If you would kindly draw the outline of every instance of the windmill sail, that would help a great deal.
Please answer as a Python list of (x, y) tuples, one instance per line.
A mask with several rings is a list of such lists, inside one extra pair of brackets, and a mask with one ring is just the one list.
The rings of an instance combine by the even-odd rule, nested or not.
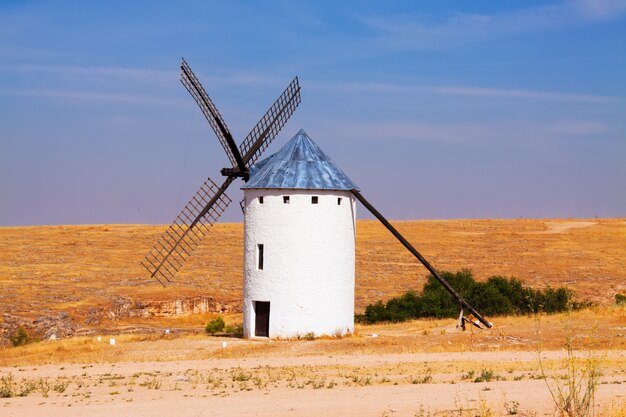
[(465, 308), (469, 311), (483, 324), (488, 328), (492, 328), (492, 324), (488, 321), (462, 298), (454, 289), (432, 266), (387, 220), (384, 216), (373, 207), (362, 195), (357, 189), (350, 190), (354, 196), (377, 218), (428, 270), (460, 304), (462, 308)]
[(256, 161), (280, 131), (293, 113), (301, 101), (298, 77), (295, 77), (285, 90), (250, 132), (240, 146), (240, 153), (246, 166), (249, 167)]
[(143, 260), (142, 264), (163, 286), (165, 281), (170, 282), (175, 275), (182, 267), (202, 241), (209, 229), (217, 220), (232, 200), (224, 192), (235, 178), (229, 177), (219, 188), (209, 177), (190, 200)]
[(171, 281), (199, 245), (211, 226), (219, 217), (231, 201), (224, 193), (237, 176), (247, 180), (249, 168), (259, 157), (282, 128), (300, 103), (300, 88), (297, 76), (293, 80), (243, 141), (240, 148), (238, 148), (224, 120), (202, 85), (185, 60), (181, 61), (181, 82), (196, 101), (231, 162), (233, 168), (225, 168), (220, 171), (227, 178), (220, 188), (211, 179), (207, 180), (184, 208), (146, 256), (142, 264), (162, 285)]
[(243, 171), (245, 167), (235, 142), (223, 118), (199, 81), (185, 60), (183, 59), (181, 65), (181, 82), (196, 101), (224, 149), (233, 167), (237, 167)]

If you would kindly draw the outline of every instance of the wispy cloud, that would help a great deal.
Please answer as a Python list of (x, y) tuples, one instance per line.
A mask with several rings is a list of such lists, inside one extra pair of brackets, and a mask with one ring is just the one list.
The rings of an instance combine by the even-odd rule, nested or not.
[(180, 100), (161, 97), (136, 94), (116, 93), (109, 93), (85, 91), (61, 90), (34, 90), (6, 91), (2, 94), (11, 95), (26, 96), (56, 99), (70, 101), (92, 101), (111, 102), (134, 103), (169, 106), (173, 105), (177, 106), (186, 104), (184, 101)]
[(18, 64), (10, 65), (4, 64), (0, 64), (0, 71), (25, 74), (36, 73), (42, 73), (57, 76), (68, 76), (86, 78), (99, 78), (122, 79), (145, 82), (156, 83), (170, 82), (178, 76), (177, 71), (171, 71), (155, 69), (132, 68), (109, 66), (89, 66), (67, 65), (52, 65)]
[(559, 29), (565, 27), (591, 24), (621, 18), (626, 12), (626, 0), (573, 0), (557, 4), (544, 5), (491, 14), (475, 14), (459, 13), (442, 20), (435, 21), (425, 16), (360, 16), (359, 19), (368, 26), (378, 32), (378, 36), (372, 43), (401, 50), (422, 49), (433, 49), (461, 45), (489, 37)]
[(512, 88), (499, 88), (476, 86), (430, 86), (410, 84), (344, 81), (330, 82), (318, 82), (312, 81), (307, 84), (307, 89), (328, 92), (363, 93), (395, 95), (433, 94), (438, 95), (452, 95), (474, 97), (502, 98), (536, 100), (590, 103), (600, 104), (605, 103), (609, 104), (624, 101), (624, 97), (591, 94)]
[(605, 20), (611, 20), (620, 16), (626, 13), (626, 1), (622, 0), (574, 0), (571, 4), (578, 12), (582, 17), (592, 21)]
[[(109, 66), (49, 65), (25, 64), (0, 64), (0, 72), (9, 72), (15, 74), (26, 74), (39, 73), (59, 77), (75, 77), (83, 79), (98, 79), (123, 80), (143, 83), (160, 84), (168, 86), (175, 85), (172, 81), (178, 78), (180, 73), (178, 69), (174, 70)], [(286, 86), (290, 80), (286, 78), (259, 72), (251, 72), (233, 71), (225, 74), (206, 74), (202, 72), (196, 73), (202, 83), (217, 88), (229, 86), (254, 87), (262, 86), (267, 87)]]
[(459, 86), (444, 87), (434, 88), (433, 91), (440, 94), (455, 95), (477, 97), (495, 97), (546, 100), (586, 102), (591, 103), (613, 103), (624, 100), (620, 97), (596, 95), (534, 90), (520, 89), (505, 89), (482, 87)]
[(491, 146), (495, 145), (512, 146), (545, 146), (548, 142), (556, 140), (566, 140), (576, 137), (594, 137), (605, 134), (611, 130), (610, 126), (601, 122), (590, 120), (558, 120), (546, 122), (526, 123), (467, 123), (459, 122), (439, 123), (410, 120), (395, 120), (380, 122), (376, 121), (346, 122), (336, 122), (329, 129), (333, 132), (323, 132), (336, 137), (361, 141), (365, 140), (384, 141), (414, 141), (456, 145), (461, 144), (473, 146)]

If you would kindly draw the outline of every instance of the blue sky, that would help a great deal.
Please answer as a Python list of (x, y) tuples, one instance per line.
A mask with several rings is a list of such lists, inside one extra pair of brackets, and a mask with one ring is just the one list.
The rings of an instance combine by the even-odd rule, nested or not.
[[(391, 219), (411, 219), (626, 216), (626, 0), (523, 1), (483, 1), (305, 2), (7, 1), (0, 1), (0, 225), (112, 223), (169, 223), (207, 176), (221, 182), (219, 169), (227, 165), (227, 158), (193, 100), (179, 82), (180, 57), (186, 58), (219, 108), (236, 139), (240, 142), (295, 74), (301, 78), (302, 104), (267, 152), (274, 152), (302, 127), (353, 180), (372, 203)], [(241, 211), (236, 203), (223, 216), (224, 221), (241, 221)], [(235, 202), (242, 198), (236, 182), (228, 193)]]

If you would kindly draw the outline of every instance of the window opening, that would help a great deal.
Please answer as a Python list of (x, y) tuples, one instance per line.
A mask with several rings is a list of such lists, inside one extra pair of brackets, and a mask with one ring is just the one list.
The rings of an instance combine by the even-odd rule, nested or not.
[(337, 204), (340, 205), (341, 205), (342, 201), (342, 199), (340, 196), (337, 200)]
[(289, 204), (290, 202), (290, 197), (288, 196), (283, 196), (283, 200), (284, 204)]
[(258, 270), (263, 270), (264, 264), (264, 245), (262, 244), (258, 244), (257, 247), (257, 254), (258, 264), (257, 266)]
[(263, 196), (260, 196), (258, 200), (259, 202), (259, 204), (263, 204), (264, 203), (264, 199)]
[(311, 201), (312, 204), (318, 204), (318, 196), (312, 196)]

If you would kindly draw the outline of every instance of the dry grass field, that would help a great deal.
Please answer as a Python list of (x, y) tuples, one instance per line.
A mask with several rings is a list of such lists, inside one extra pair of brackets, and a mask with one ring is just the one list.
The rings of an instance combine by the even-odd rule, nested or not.
[[(62, 226), (0, 228), (0, 312), (25, 317), (66, 312), (81, 326), (97, 307), (106, 311), (120, 298), (141, 303), (166, 300), (175, 301), (199, 296), (212, 298), (226, 311), (239, 312), (242, 287), (242, 224), (218, 224), (177, 278), (177, 282), (164, 288), (148, 277), (139, 263), (163, 230), (163, 226), (122, 225)], [(494, 275), (515, 276), (534, 288), (566, 285), (575, 291), (578, 298), (605, 304), (611, 303), (616, 292), (626, 292), (626, 219), (594, 219), (590, 220), (468, 220), (395, 222), (396, 226), (438, 269), (454, 271), (470, 267), (479, 280)], [(357, 229), (356, 280), (356, 310), (361, 310), (368, 304), (398, 295), (409, 289), (421, 289), (427, 272), (377, 221), (359, 221)], [(99, 326), (133, 324), (133, 320), (113, 323), (109, 320), (100, 320)]]
[[(122, 225), (0, 228), (0, 328), (17, 317), (36, 324), (38, 319), (67, 313), (75, 337), (0, 349), (0, 414), (8, 416), (105, 416), (114, 415), (147, 416), (255, 415), (264, 416), (450, 416), (555, 415), (555, 405), (549, 390), (568, 380), (565, 368), (573, 363), (580, 372), (592, 363), (599, 376), (594, 407), (597, 416), (626, 417), (626, 307), (613, 305), (614, 294), (626, 292), (626, 221), (622, 219), (575, 220), (476, 220), (395, 222), (398, 228), (440, 270), (472, 269), (479, 280), (494, 275), (514, 276), (535, 287), (568, 285), (579, 299), (597, 302), (596, 306), (568, 314), (492, 318), (494, 329), (457, 331), (454, 320), (421, 320), (395, 324), (358, 325), (350, 337), (307, 340), (247, 340), (231, 337), (209, 337), (201, 329), (221, 309), (228, 324), (240, 323), (242, 224), (219, 224), (180, 275), (177, 283), (164, 288), (149, 279), (138, 263), (164, 228), (160, 226)], [(361, 311), (367, 304), (422, 287), (427, 272), (375, 221), (358, 222), (356, 306)], [(211, 311), (187, 315), (182, 300), (211, 298)], [(133, 308), (148, 307), (156, 316), (132, 317)]]
[[(246, 340), (235, 337), (208, 336), (204, 333), (182, 332), (166, 335), (162, 332), (154, 333), (113, 335), (100, 333), (102, 339), (99, 343), (94, 335), (54, 341), (45, 341), (0, 351), (0, 366), (20, 366), (50, 364), (167, 361), (242, 358), (283, 358), (292, 356), (373, 355), (429, 353), (471, 353), (465, 357), (470, 363), (475, 352), (530, 352), (563, 350), (568, 337), (574, 336), (574, 349), (579, 350), (606, 351), (626, 351), (626, 306), (609, 306), (592, 308), (563, 314), (496, 318), (493, 330), (481, 330), (469, 327), (467, 332), (457, 331), (455, 319), (416, 320), (404, 323), (386, 323), (370, 325), (357, 325), (353, 335), (341, 338), (325, 337), (314, 339), (267, 340), (261, 339)], [(208, 317), (204, 315), (196, 315), (186, 321), (189, 326), (202, 327)], [(241, 314), (225, 316), (227, 324), (241, 322)], [(116, 346), (110, 346), (108, 342), (111, 337), (116, 339)], [(228, 343), (228, 349), (221, 348), (224, 341)]]

